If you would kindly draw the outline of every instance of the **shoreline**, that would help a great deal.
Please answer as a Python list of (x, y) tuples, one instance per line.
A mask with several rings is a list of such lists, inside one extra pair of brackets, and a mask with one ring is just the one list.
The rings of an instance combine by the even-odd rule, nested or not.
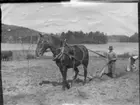
[[(35, 56), (35, 50), (14, 50), (12, 51), (13, 53), (13, 60), (26, 60), (37, 59), (35, 60), (40, 59), (52, 59), (53, 57), (52, 53), (50, 52), (48, 52), (44, 53), (44, 55), (38, 58)], [(129, 57), (131, 53), (126, 52), (126, 53), (121, 54), (117, 54), (118, 58), (121, 59), (119, 58), (124, 59)], [(96, 54), (92, 52), (89, 52), (89, 59), (91, 58), (95, 58), (104, 59), (106, 58), (103, 58)], [(99, 52), (98, 50), (98, 53), (104, 55), (104, 52), (99, 51), (101, 52)], [(137, 55), (139, 54), (134, 54)]]
[[(82, 44), (80, 45), (85, 45), (85, 47), (88, 47), (86, 48), (94, 51), (98, 51), (102, 53), (103, 52), (107, 52), (108, 50), (108, 46), (112, 45), (114, 47), (114, 51), (118, 54), (128, 53), (127, 52), (133, 53), (133, 52), (138, 54), (139, 50), (139, 46), (138, 43), (109, 43), (105, 44)], [(36, 44), (15, 44), (1, 43), (1, 51), (5, 51), (9, 50), (16, 51), (31, 50), (35, 50), (36, 48)]]

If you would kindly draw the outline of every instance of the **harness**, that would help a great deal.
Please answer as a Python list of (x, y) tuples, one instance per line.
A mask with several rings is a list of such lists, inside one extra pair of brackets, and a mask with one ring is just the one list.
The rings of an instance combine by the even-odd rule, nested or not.
[[(63, 47), (56, 49), (59, 50), (60, 49), (61, 50), (60, 53), (53, 58), (54, 62), (56, 59), (61, 59), (64, 54), (67, 55), (72, 61), (72, 57), (74, 59), (73, 64), (73, 68), (75, 68), (76, 61), (80, 62), (81, 65), (83, 61), (84, 60), (86, 59), (84, 59), (86, 55), (83, 49), (79, 47), (78, 47), (83, 53), (83, 55), (82, 60), (78, 60), (75, 56), (75, 51), (74, 47), (69, 47), (71, 46), (67, 45), (73, 53), (73, 55), (70, 54), (65, 52), (65, 46), (61, 46)], [(105, 65), (104, 66), (101, 70), (99, 76), (100, 78), (104, 72), (106, 66), (112, 62), (111, 60), (110, 62), (109, 62)], [(89, 49), (86, 49), (104, 58), (105, 58), (107, 57), (94, 51)], [(86, 66), (84, 65), (83, 65), (84, 67)]]
[[(69, 47), (73, 53), (73, 55), (72, 55), (68, 53), (64, 52), (65, 48), (65, 46), (63, 46), (57, 49), (58, 51), (60, 49), (61, 50), (59, 54), (54, 57), (53, 60), (54, 61), (57, 59), (61, 59), (61, 57), (65, 54), (66, 55), (72, 60), (72, 58), (76, 60), (72, 61), (75, 62), (73, 64), (73, 69), (74, 67), (76, 62), (75, 61), (81, 62), (79, 63), (82, 64), (83, 60), (86, 60), (84, 58), (86, 54), (85, 53), (83, 49), (79, 47), (78, 47), (83, 53), (83, 55), (82, 60), (78, 60), (75, 56), (75, 52), (74, 47), (70, 47), (66, 42), (67, 47)], [(107, 57), (94, 51), (89, 49), (86, 49), (104, 58), (105, 58)], [(106, 63), (108, 64), (111, 62)], [(83, 64), (83, 66), (84, 66), (84, 65)]]
[(85, 54), (83, 50), (83, 48), (82, 50), (79, 46), (80, 50), (84, 53), (83, 54), (82, 60), (78, 60), (75, 56), (75, 52), (73, 47), (71, 47), (68, 45), (67, 45), (72, 51), (73, 52), (73, 56), (72, 55), (65, 52), (64, 53), (65, 47), (64, 45), (63, 47), (56, 49), (59, 50), (60, 49), (61, 50), (60, 53), (53, 58), (54, 62), (56, 59), (61, 59), (61, 58), (64, 54), (67, 55), (72, 61), (72, 57), (73, 58), (75, 59), (73, 65), (74, 68), (76, 62), (75, 61), (75, 60), (79, 62), (80, 62), (81, 65), (84, 59), (85, 55)]

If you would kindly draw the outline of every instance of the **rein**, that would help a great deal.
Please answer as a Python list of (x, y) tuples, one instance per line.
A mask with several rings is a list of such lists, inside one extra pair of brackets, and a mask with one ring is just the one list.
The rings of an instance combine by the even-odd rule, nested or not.
[[(58, 55), (57, 54), (55, 58), (53, 58), (53, 60), (60, 59), (62, 56), (64, 54), (68, 56), (71, 58), (69, 55), (70, 54), (65, 53), (64, 51), (64, 47), (60, 47), (62, 48), (59, 48), (56, 50), (61, 49), (61, 51)], [(92, 50), (88, 49), (89, 51), (94, 53), (104, 58), (108, 58), (107, 57)], [(84, 55), (83, 58), (82, 60), (78, 60), (73, 56), (72, 56), (74, 59), (80, 62), (82, 62), (84, 58)], [(84, 54), (84, 51), (81, 49), (83, 53)], [(69, 48), (71, 47), (69, 46), (68, 46)]]

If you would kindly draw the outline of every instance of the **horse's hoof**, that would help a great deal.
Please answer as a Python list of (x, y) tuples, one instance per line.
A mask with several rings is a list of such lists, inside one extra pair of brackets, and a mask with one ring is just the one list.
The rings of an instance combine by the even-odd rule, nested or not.
[(67, 85), (67, 89), (70, 89), (70, 86), (68, 82)]

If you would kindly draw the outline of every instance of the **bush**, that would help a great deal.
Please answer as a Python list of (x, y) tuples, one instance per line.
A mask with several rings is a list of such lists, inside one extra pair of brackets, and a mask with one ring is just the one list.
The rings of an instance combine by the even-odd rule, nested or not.
[(27, 54), (26, 59), (35, 59), (36, 58), (35, 55), (31, 54)]

